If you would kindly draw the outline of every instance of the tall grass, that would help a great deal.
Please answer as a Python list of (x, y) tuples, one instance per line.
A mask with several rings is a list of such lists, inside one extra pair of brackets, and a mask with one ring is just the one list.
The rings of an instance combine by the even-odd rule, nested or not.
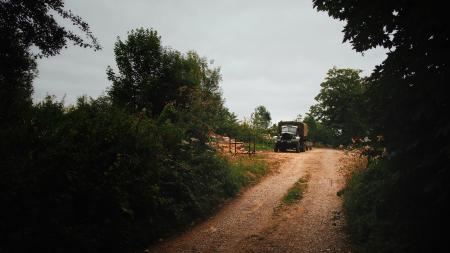
[(256, 150), (258, 151), (262, 151), (273, 150), (274, 148), (274, 143), (272, 142), (262, 142), (260, 143), (256, 143)]
[(259, 181), (261, 177), (268, 173), (269, 167), (267, 163), (263, 160), (261, 160), (259, 156), (240, 156), (234, 157), (229, 159), (229, 165), (231, 175), (231, 179), (235, 186), (239, 189), (246, 186), (255, 184)]

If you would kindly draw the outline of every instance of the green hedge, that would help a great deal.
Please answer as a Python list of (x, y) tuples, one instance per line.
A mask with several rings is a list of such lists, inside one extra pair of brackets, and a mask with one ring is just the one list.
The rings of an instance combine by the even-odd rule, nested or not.
[[(151, 242), (213, 211), (219, 203), (236, 192), (237, 186), (232, 182), (227, 162), (217, 156), (205, 145), (185, 140), (184, 130), (168, 120), (158, 122), (141, 114), (131, 115), (110, 105), (108, 101), (100, 99), (95, 101), (79, 100), (76, 106), (66, 109), (61, 104), (48, 99), (33, 108), (32, 118), (24, 127), (28, 138), (16, 139), (2, 144), (2, 166), (0, 185), (0, 198), (2, 205), (0, 213), (1, 235), (0, 252), (128, 252), (148, 246)], [(7, 132), (3, 131), (1, 135), (6, 136)], [(6, 151), (5, 145), (11, 149)]]

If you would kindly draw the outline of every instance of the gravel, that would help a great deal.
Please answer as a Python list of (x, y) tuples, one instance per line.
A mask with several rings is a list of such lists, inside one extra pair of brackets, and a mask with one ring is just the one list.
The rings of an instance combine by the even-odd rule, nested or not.
[[(246, 190), (238, 197), (227, 204), (211, 218), (195, 226), (181, 235), (153, 246), (146, 252), (276, 252), (352, 252), (343, 229), (345, 224), (341, 208), (341, 200), (336, 194), (342, 187), (343, 183), (342, 176), (338, 172), (339, 161), (343, 156), (343, 152), (331, 149), (316, 149), (303, 153), (268, 153), (270, 158), (284, 161), (276, 171), (266, 177), (258, 184)], [(291, 186), (301, 177), (307, 175), (311, 175), (307, 190), (302, 200), (292, 205), (283, 205), (281, 199)]]

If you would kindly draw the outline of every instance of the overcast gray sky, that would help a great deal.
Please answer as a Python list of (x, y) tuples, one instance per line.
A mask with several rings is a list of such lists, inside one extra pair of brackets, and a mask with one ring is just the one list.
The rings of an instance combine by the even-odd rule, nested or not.
[(215, 62), (213, 66), (220, 67), (223, 78), (222, 87), (227, 106), (242, 119), (249, 116), (256, 106), (264, 104), (270, 112), (274, 122), (294, 119), (298, 113), (304, 114), (314, 102), (314, 98), (318, 93), (327, 70), (333, 67), (363, 69), (363, 74), (368, 75), (374, 67), (385, 59), (385, 51), (380, 49), (371, 50), (363, 56), (353, 51), (348, 43), (342, 44), (342, 31), (344, 23), (332, 19), (325, 13), (320, 13), (313, 9), (312, 0), (130, 0), (126, 1), (112, 0), (66, 0), (66, 7), (87, 21), (103, 47), (103, 51), (95, 52), (91, 50), (70, 47), (57, 56), (39, 61), (39, 76), (35, 81), (35, 100), (39, 101), (47, 94), (56, 95), (60, 100), (64, 95), (66, 104), (73, 103), (78, 96), (85, 95), (96, 97), (104, 92), (110, 84), (106, 78), (106, 66), (115, 65), (113, 47), (118, 36), (125, 38), (127, 31), (140, 27), (153, 28), (161, 35), (163, 45), (171, 47), (182, 52), (193, 50)]

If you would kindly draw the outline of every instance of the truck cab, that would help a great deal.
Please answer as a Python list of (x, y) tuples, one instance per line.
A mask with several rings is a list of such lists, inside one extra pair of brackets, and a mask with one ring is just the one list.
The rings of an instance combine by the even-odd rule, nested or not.
[(289, 121), (282, 121), (278, 123), (278, 131), (277, 136), (274, 136), (274, 152), (283, 151), (283, 152), (289, 149), (293, 149), (297, 152), (304, 152), (308, 150), (307, 139), (307, 135), (308, 129), (306, 124), (301, 122)]

